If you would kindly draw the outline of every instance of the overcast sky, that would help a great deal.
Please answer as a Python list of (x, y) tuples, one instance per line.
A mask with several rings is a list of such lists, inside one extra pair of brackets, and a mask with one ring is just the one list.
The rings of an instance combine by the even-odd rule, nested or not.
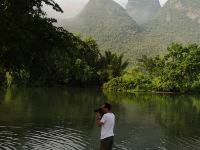
[[(61, 19), (70, 18), (75, 16), (82, 10), (89, 0), (55, 0), (55, 2), (56, 2), (60, 5), (64, 12), (63, 14), (59, 13), (57, 13), (50, 8), (46, 8), (45, 6), (45, 11), (47, 11), (48, 15), (49, 16), (54, 18)], [(124, 7), (125, 7), (128, 1), (129, 0), (113, 0), (117, 2)], [(160, 0), (161, 5), (162, 5), (168, 0)]]

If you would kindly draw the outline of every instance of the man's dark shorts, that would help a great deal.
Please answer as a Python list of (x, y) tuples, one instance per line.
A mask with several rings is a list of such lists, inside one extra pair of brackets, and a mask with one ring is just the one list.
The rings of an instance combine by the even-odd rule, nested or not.
[(114, 136), (110, 136), (112, 137), (108, 137), (106, 138), (101, 140), (100, 150), (112, 150), (112, 148), (114, 140)]

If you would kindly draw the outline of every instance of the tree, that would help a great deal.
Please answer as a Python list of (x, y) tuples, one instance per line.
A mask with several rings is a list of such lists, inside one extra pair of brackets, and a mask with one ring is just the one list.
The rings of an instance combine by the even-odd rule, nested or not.
[(108, 81), (110, 79), (121, 76), (123, 72), (126, 68), (128, 66), (128, 62), (127, 60), (123, 61), (123, 55), (117, 56), (117, 54), (113, 53), (112, 53), (109, 51), (105, 51), (105, 55), (103, 57), (102, 54), (99, 62), (99, 65), (101, 69), (100, 75), (102, 79), (102, 81)]
[(53, 9), (62, 13), (62, 9), (52, 0), (26, 0), (28, 1), (20, 0), (16, 1), (12, 0), (3, 0), (0, 4), (0, 34), (2, 35), (0, 38), (0, 54), (1, 64), (7, 71), (11, 70), (15, 73), (19, 73), (21, 69), (24, 69), (31, 73), (31, 77), (34, 81), (35, 76), (39, 76), (43, 78), (42, 74), (48, 73), (48, 74), (52, 73), (52, 67), (48, 64), (47, 60), (47, 56), (53, 48), (56, 33), (59, 29), (54, 28), (52, 24), (56, 20), (52, 19), (45, 18), (45, 12), (42, 11), (42, 5), (44, 4), (51, 5)]
[[(0, 2), (0, 34), (2, 35), (0, 38), (0, 67), (2, 67), (4, 72), (12, 72), (13, 82), (23, 84), (27, 83), (31, 85), (46, 84), (86, 84), (90, 83), (99, 84), (101, 76), (97, 73), (100, 71), (104, 72), (104, 69), (109, 70), (111, 65), (112, 76), (117, 76), (121, 74), (122, 70), (126, 67), (126, 63), (122, 64), (122, 56), (119, 57), (115, 54), (110, 53), (112, 60), (106, 60), (105, 67), (101, 65), (102, 59), (98, 46), (92, 38), (88, 38), (83, 41), (80, 37), (75, 36), (62, 28), (54, 26), (53, 23), (57, 21), (51, 18), (47, 18), (45, 13), (42, 9), (43, 4), (50, 5), (55, 11), (62, 12), (62, 9), (52, 0), (20, 0), (16, 1), (12, 0), (4, 0)], [(104, 59), (110, 59), (108, 57)]]
[(157, 85), (155, 85), (157, 89), (157, 90), (170, 91), (179, 91), (177, 92), (184, 91), (182, 92), (191, 90), (194, 83), (198, 80), (199, 80), (200, 68), (200, 49), (198, 45), (196, 44), (191, 44), (185, 47), (181, 44), (176, 43), (172, 43), (168, 48), (168, 52), (164, 57), (156, 56), (155, 58), (151, 58), (143, 57), (143, 58), (139, 60), (141, 64), (142, 68), (141, 70), (144, 70), (149, 73), (154, 79), (158, 79)]

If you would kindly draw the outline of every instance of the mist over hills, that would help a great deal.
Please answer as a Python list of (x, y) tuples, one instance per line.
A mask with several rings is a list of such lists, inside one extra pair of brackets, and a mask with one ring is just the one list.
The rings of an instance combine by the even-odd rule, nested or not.
[(142, 24), (147, 22), (152, 19), (161, 7), (160, 4), (159, 0), (129, 0), (127, 6), (127, 11), (129, 14), (137, 23)]
[(200, 9), (199, 11), (200, 1), (198, 0), (169, 0), (165, 5), (158, 13), (154, 19), (146, 24), (144, 26), (145, 31), (143, 32), (144, 42), (144, 44), (147, 40), (151, 42), (148, 43), (157, 43), (157, 47), (154, 48), (157, 49), (162, 49), (172, 42), (179, 42), (187, 44), (188, 43), (200, 43)]
[[(161, 9), (159, 2), (155, 0), (133, 0), (129, 0), (126, 10), (117, 3), (112, 0), (90, 0), (89, 2), (80, 14), (76, 17), (72, 19), (63, 21), (62, 24), (66, 29), (74, 33), (80, 33), (84, 37), (92, 36), (96, 40), (99, 45), (101, 50), (110, 50), (114, 52), (120, 53), (124, 53), (125, 57), (131, 59), (129, 60), (134, 60), (144, 54), (149, 56), (156, 55), (160, 53), (165, 53), (167, 47), (171, 42), (192, 43), (196, 42), (200, 44), (200, 10), (199, 12), (200, 0), (169, 0)], [(144, 24), (140, 25), (141, 21), (138, 21), (137, 18), (134, 21), (134, 16), (130, 17), (129, 15), (132, 9), (138, 12), (138, 18), (142, 17)], [(143, 16), (145, 11), (151, 13), (148, 13), (149, 17)], [(133, 3), (138, 4), (133, 6)], [(137, 19), (138, 23), (135, 21)]]

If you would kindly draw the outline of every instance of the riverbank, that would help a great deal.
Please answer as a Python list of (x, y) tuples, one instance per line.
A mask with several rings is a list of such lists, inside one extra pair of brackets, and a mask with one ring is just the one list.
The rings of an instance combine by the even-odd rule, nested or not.
[(122, 93), (134, 93), (132, 94), (139, 93), (146, 93), (163, 94), (189, 94), (193, 93), (195, 94), (200, 92), (200, 88), (193, 86), (189, 89), (171, 90), (171, 91), (160, 89), (162, 88), (157, 86), (159, 85), (156, 85), (154, 79), (150, 80), (151, 79), (138, 79), (131, 78), (133, 79), (127, 79), (123, 77), (117, 77), (119, 78), (115, 78), (106, 83), (104, 83), (103, 88), (104, 91)]

